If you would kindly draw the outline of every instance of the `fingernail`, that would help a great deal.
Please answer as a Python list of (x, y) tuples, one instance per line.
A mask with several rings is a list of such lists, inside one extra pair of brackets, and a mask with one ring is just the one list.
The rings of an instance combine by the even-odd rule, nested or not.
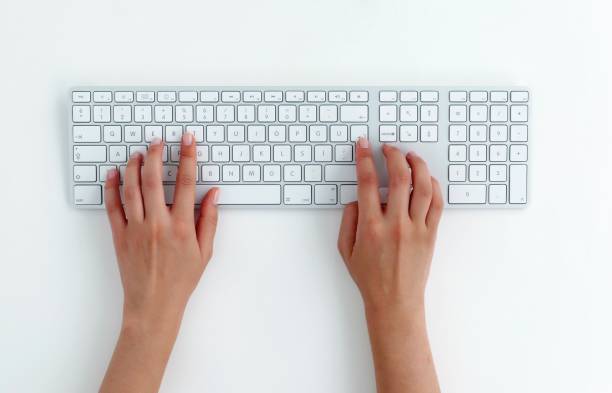
[(410, 156), (417, 156), (417, 154), (413, 151), (411, 150), (407, 152), (407, 155)]
[(142, 153), (139, 151), (135, 151), (131, 153), (130, 158), (138, 158), (142, 156)]
[(213, 204), (216, 205), (218, 204), (218, 200), (220, 191), (218, 188), (214, 190), (214, 192), (212, 200)]
[(369, 147), (369, 142), (366, 138), (362, 137), (359, 137), (358, 142), (359, 147), (365, 149)]
[(182, 143), (187, 146), (191, 145), (193, 141), (193, 135), (190, 133), (184, 133), (182, 137)]
[(161, 144), (161, 138), (157, 137), (155, 137), (151, 140), (150, 145), (157, 145)]
[(113, 179), (117, 176), (118, 172), (117, 169), (111, 169), (107, 171), (106, 175), (106, 179), (107, 181)]

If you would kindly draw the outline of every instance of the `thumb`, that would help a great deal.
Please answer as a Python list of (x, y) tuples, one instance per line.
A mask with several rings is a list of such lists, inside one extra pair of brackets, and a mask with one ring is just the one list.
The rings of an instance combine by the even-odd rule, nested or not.
[(217, 201), (220, 190), (216, 187), (209, 190), (202, 200), (201, 205), (200, 214), (196, 226), (197, 239), (199, 244), (201, 254), (205, 264), (209, 261), (212, 255), (214, 239), (216, 231), (218, 216)]

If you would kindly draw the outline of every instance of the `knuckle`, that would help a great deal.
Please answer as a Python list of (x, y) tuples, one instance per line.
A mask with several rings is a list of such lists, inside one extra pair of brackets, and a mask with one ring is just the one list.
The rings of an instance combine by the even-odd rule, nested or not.
[(180, 153), (181, 159), (191, 159), (195, 157), (195, 149), (192, 147), (186, 147), (182, 146), (181, 149)]
[(138, 198), (140, 193), (139, 186), (135, 185), (125, 185), (124, 188), (124, 192), (125, 198), (129, 200), (133, 200)]
[(389, 177), (389, 185), (393, 187), (394, 186), (406, 186), (410, 183), (411, 179), (411, 177), (410, 173), (407, 169), (403, 168), (402, 169), (397, 171), (391, 175)]
[(179, 219), (174, 222), (173, 231), (178, 238), (180, 239), (184, 239), (189, 237), (194, 231), (195, 230), (193, 226), (183, 220)]
[(195, 185), (195, 179), (193, 175), (189, 174), (182, 173), (182, 174), (179, 173), (176, 180), (177, 184), (181, 185), (182, 186), (191, 186)]
[(161, 185), (161, 178), (154, 173), (148, 172), (146, 172), (142, 179), (142, 184), (143, 188), (152, 189), (157, 187)]

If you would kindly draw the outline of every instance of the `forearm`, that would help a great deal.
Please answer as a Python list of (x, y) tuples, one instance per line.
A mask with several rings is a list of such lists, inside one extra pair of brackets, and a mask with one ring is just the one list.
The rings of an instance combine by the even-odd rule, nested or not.
[(377, 388), (377, 393), (436, 393), (440, 391), (427, 335), (424, 307), (420, 306), (416, 307), (395, 306), (384, 308), (366, 308), (366, 314), (375, 368)]
[(166, 365), (178, 333), (181, 317), (166, 319), (162, 324), (158, 321), (149, 321), (137, 319), (124, 319), (120, 335), (113, 355), (99, 392), (140, 392), (145, 393), (158, 391)]

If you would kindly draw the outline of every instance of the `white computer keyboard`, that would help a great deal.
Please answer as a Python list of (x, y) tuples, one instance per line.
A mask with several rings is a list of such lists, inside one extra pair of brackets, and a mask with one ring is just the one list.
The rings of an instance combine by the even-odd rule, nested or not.
[(432, 174), (441, 182), (447, 207), (521, 207), (527, 203), (529, 91), (519, 87), (421, 87), (411, 86), (375, 87), (370, 86), (306, 87), (75, 87), (70, 93), (70, 150), (71, 194), (76, 207), (103, 208), (103, 182), (109, 168), (118, 168), (123, 172), (130, 154), (135, 151), (146, 151), (148, 143), (156, 136), (165, 140), (163, 180), (167, 203), (172, 202), (182, 132), (192, 132), (197, 142), (198, 178), (196, 189), (198, 201), (213, 185), (221, 188), (219, 203), (227, 205), (268, 206), (339, 207), (356, 199), (354, 141), (360, 136), (367, 136), (373, 148), (381, 182), (381, 194), (385, 195), (386, 175), (379, 147), (383, 143), (393, 144), (405, 152), (412, 149), (427, 161)]

